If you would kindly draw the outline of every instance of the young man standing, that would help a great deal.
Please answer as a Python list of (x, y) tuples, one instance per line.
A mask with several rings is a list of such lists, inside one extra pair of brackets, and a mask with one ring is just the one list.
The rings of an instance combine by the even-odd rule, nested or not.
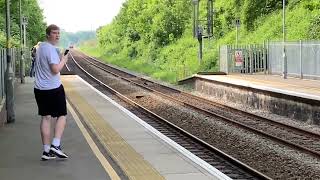
[[(66, 123), (67, 108), (66, 107), (66, 101), (64, 89), (60, 79), (60, 71), (64, 66), (67, 61), (67, 55), (61, 55), (55, 46), (58, 44), (60, 36), (60, 30), (58, 26), (52, 24), (47, 27), (46, 31), (46, 35), (47, 41), (41, 43), (37, 50), (35, 64), (35, 79), (34, 92), (36, 100), (38, 107), (38, 113), (41, 117), (41, 122), (40, 127), (41, 135), (44, 151), (43, 150), (42, 160), (46, 160), (53, 159), (57, 156), (60, 158), (68, 158), (67, 154), (64, 153), (61, 149), (60, 143)], [(54, 137), (51, 144), (51, 126), (51, 119), (56, 117), (56, 122), (54, 132)]]

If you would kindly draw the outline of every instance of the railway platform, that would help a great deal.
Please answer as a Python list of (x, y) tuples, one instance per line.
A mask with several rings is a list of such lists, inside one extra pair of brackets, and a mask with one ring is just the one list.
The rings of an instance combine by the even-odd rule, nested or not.
[(256, 75), (236, 74), (231, 74), (226, 76), (222, 75), (214, 76), (197, 75), (197, 77), (223, 82), (229, 83), (231, 84), (243, 86), (250, 87), (257, 89), (290, 95), (294, 96), (308, 99), (312, 99), (320, 101), (320, 80), (302, 79), (289, 77), (285, 80), (282, 76), (276, 75), (254, 74)]
[(311, 124), (320, 125), (320, 80), (301, 79), (289, 77), (286, 79), (278, 75), (272, 75), (258, 74), (250, 75), (246, 74), (210, 75), (203, 75), (197, 74), (189, 78), (183, 80), (178, 83), (190, 86), (197, 91), (207, 95), (243, 105), (249, 107), (269, 112)]
[(40, 161), (42, 148), (39, 130), (40, 118), (37, 114), (37, 108), (33, 93), (33, 79), (26, 78), (26, 84), (17, 84), (15, 91), (15, 102), (16, 120), (14, 124), (6, 124), (0, 128), (0, 148), (3, 155), (0, 162), (0, 179), (68, 179), (82, 180), (93, 179), (97, 180), (102, 179), (195, 179), (199, 180), (212, 179), (231, 179), (211, 166), (193, 156), (188, 151), (172, 141), (109, 98), (101, 93), (77, 76), (68, 76), (62, 76), (63, 84), (66, 92), (68, 105), (67, 125), (62, 143), (63, 148), (69, 156), (69, 160), (60, 160)]

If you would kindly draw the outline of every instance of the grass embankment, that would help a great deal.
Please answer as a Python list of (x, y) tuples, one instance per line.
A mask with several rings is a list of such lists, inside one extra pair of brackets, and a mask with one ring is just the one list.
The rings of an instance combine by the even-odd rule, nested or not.
[[(119, 53), (113, 54), (111, 49), (102, 49), (98, 47), (96, 42), (85, 43), (80, 46), (81, 51), (104, 60), (109, 63), (135, 71), (167, 82), (174, 83), (179, 80), (199, 71), (218, 71), (218, 49), (220, 45), (235, 43), (235, 30), (231, 30), (225, 34), (222, 38), (210, 41), (205, 40), (203, 61), (200, 64), (197, 57), (198, 55), (198, 44), (197, 40), (192, 38), (191, 29), (189, 26), (180, 39), (151, 53), (155, 53), (153, 61), (148, 60), (147, 56), (142, 56), (135, 58), (130, 58), (128, 55), (128, 50), (124, 49)], [(318, 33), (320, 21), (320, 14), (317, 10), (311, 11), (301, 5), (287, 10), (286, 24), (287, 26), (287, 40), (298, 40), (300, 39), (307, 40), (315, 38), (316, 34), (314, 33)], [(261, 44), (267, 40), (282, 40), (282, 11), (279, 10), (265, 16), (259, 17), (254, 24), (254, 30), (250, 31), (243, 30), (246, 28), (241, 27), (240, 32), (240, 44)], [(149, 47), (138, 44), (137, 49), (150, 52), (150, 47)]]

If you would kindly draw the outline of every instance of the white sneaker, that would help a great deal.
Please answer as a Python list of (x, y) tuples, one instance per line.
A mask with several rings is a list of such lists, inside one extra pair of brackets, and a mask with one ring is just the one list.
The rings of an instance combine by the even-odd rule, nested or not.
[(43, 151), (43, 153), (41, 157), (42, 160), (44, 161), (53, 159), (57, 158), (55, 156), (51, 151), (47, 152)]
[(50, 150), (50, 151), (58, 157), (61, 158), (68, 158), (68, 155), (64, 153), (61, 149), (61, 146), (57, 146), (51, 145)]

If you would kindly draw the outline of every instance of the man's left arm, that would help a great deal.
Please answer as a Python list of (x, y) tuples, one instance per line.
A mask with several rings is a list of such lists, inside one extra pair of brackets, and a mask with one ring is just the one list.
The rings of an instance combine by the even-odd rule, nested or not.
[(68, 59), (68, 55), (63, 55), (65, 56), (62, 56), (59, 63), (57, 64), (50, 64), (50, 66), (52, 73), (57, 74), (60, 72), (66, 63)]

